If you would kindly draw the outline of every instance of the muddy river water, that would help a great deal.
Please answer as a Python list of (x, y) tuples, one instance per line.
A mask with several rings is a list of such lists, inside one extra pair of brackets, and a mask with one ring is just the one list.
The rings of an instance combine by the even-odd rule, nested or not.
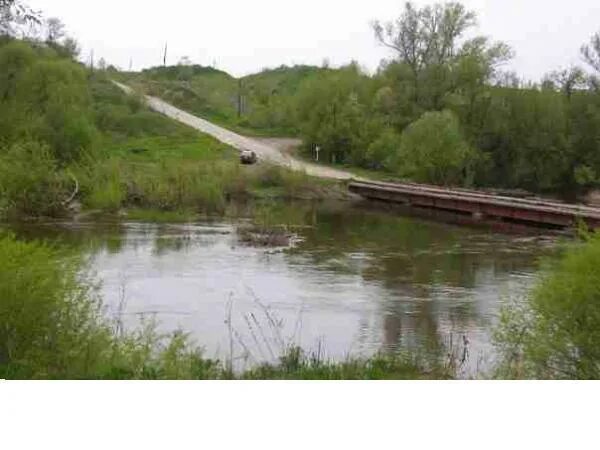
[(406, 348), (450, 347), (462, 353), (467, 346), (465, 370), (472, 372), (490, 367), (494, 354), (489, 339), (501, 305), (517, 300), (535, 283), (540, 258), (555, 253), (557, 238), (542, 232), (497, 231), (486, 226), (466, 226), (360, 205), (301, 205), (267, 209), (262, 220), (273, 225), (285, 225), (293, 235), (289, 246), (265, 247), (242, 241), (240, 229), (248, 225), (246, 220), (211, 220), (187, 224), (154, 224), (104, 220), (72, 223), (48, 223), (16, 227), (17, 233), (26, 238), (43, 238), (78, 247), (89, 257), (90, 267), (99, 284), (108, 315), (119, 315), (128, 329), (139, 326), (141, 320), (155, 319), (162, 331), (183, 329), (205, 350), (206, 357), (234, 358), (238, 365), (249, 365), (279, 357), (282, 347), (293, 344), (328, 358), (338, 359)]

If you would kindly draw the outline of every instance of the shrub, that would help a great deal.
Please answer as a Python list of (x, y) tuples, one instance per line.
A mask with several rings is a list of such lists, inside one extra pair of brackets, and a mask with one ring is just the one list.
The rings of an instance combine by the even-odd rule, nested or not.
[(0, 135), (6, 145), (29, 139), (45, 143), (58, 163), (67, 164), (78, 159), (82, 151), (91, 149), (98, 135), (92, 121), (88, 83), (85, 69), (73, 61), (58, 58), (55, 52), (22, 42), (14, 42), (0, 48), (0, 66), (2, 70), (0, 77)]
[(217, 378), (220, 374), (215, 363), (203, 359), (198, 351), (190, 345), (185, 335), (180, 332), (166, 337), (158, 335), (150, 322), (134, 333), (123, 333), (117, 322), (113, 323), (104, 317), (102, 305), (92, 282), (82, 275), (83, 260), (77, 255), (40, 242), (21, 242), (11, 235), (0, 236), (0, 350), (0, 378), (25, 379), (31, 378), (46, 379), (174, 379)]
[(109, 159), (98, 161), (91, 158), (77, 167), (76, 175), (80, 183), (81, 196), (85, 205), (90, 208), (111, 211), (117, 211), (122, 205), (126, 197), (126, 191), (122, 175), (121, 167), (118, 160), (114, 159)]
[(259, 188), (273, 188), (278, 189), (286, 198), (293, 198), (314, 197), (315, 189), (319, 187), (319, 182), (315, 179), (308, 176), (305, 172), (299, 171), (295, 171), (271, 164), (262, 166), (254, 173), (251, 181), (253, 185)]
[(15, 144), (4, 150), (0, 150), (0, 214), (12, 216), (55, 216), (60, 214), (64, 208), (63, 202), (67, 199), (69, 192), (68, 180), (63, 173), (58, 171), (56, 163), (47, 146), (33, 141), (20, 144)]
[(476, 159), (476, 155), (463, 138), (461, 134), (458, 120), (452, 112), (448, 111), (425, 113), (420, 119), (410, 125), (402, 134), (402, 139), (397, 158), (397, 163), (401, 174), (418, 182), (426, 182), (446, 185), (455, 184), (463, 184), (468, 181), (469, 167)]
[(99, 349), (98, 344), (106, 345), (109, 340), (108, 330), (102, 328), (91, 331), (97, 320), (98, 306), (92, 299), (90, 290), (78, 284), (77, 273), (80, 261), (73, 255), (63, 253), (44, 244), (19, 242), (11, 235), (0, 238), (0, 324), (0, 365), (3, 369), (3, 376), (15, 377), (52, 377), (67, 373), (77, 373), (81, 368), (79, 364), (94, 356)]
[(367, 167), (374, 169), (390, 169), (394, 168), (396, 161), (393, 155), (397, 154), (400, 147), (400, 136), (392, 129), (386, 129), (368, 148), (366, 155), (367, 163)]
[(500, 376), (554, 379), (600, 379), (600, 234), (596, 233), (582, 245), (573, 245), (555, 265), (549, 268), (537, 286), (529, 296), (524, 306), (504, 310), (501, 322), (496, 334), (496, 341), (503, 359)]

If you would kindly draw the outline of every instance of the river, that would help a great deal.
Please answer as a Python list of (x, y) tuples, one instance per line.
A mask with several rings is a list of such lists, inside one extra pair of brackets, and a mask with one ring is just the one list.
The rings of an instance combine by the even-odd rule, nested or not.
[(249, 225), (247, 220), (210, 220), (187, 224), (159, 224), (98, 220), (92, 222), (42, 223), (13, 227), (20, 237), (49, 239), (63, 245), (73, 245), (89, 256), (91, 273), (98, 280), (108, 315), (120, 317), (129, 330), (140, 325), (140, 320), (156, 320), (161, 331), (184, 330), (204, 349), (206, 357), (233, 358), (238, 368), (277, 358), (288, 344), (299, 345), (323, 358), (339, 359), (401, 349), (450, 349), (464, 364), (461, 371), (468, 376), (492, 367), (494, 354), (489, 338), (501, 306), (511, 301), (519, 301), (536, 280), (540, 258), (554, 253), (558, 237), (537, 231), (498, 231), (485, 225), (463, 226), (395, 210), (389, 211), (361, 204), (341, 204), (326, 205), (297, 204), (285, 207), (275, 205), (265, 209), (262, 220), (273, 225), (285, 224), (294, 235), (288, 247), (265, 247), (243, 242), (239, 230)]

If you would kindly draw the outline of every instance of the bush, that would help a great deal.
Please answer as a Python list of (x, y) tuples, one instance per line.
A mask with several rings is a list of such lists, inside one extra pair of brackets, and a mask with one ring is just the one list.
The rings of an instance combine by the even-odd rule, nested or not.
[(109, 211), (116, 211), (120, 209), (126, 197), (126, 191), (124, 182), (122, 178), (122, 171), (118, 160), (114, 159), (107, 159), (100, 162), (90, 158), (77, 168), (76, 175), (80, 183), (81, 196), (85, 205), (92, 209), (99, 209)]
[(88, 162), (76, 169), (81, 185), (81, 192), (84, 204), (90, 208), (115, 211), (124, 206), (129, 206), (169, 211), (190, 210), (206, 213), (224, 213), (226, 205), (226, 200), (246, 192), (246, 180), (240, 172), (238, 163), (230, 161), (186, 164), (180, 160), (164, 160), (157, 163), (136, 164), (114, 158)]
[(565, 379), (600, 379), (600, 233), (596, 233), (584, 244), (571, 246), (555, 266), (551, 267), (528, 298), (524, 306), (504, 310), (500, 326), (496, 334), (497, 345), (503, 358), (500, 376), (524, 378)]
[(394, 169), (397, 162), (394, 157), (398, 152), (401, 142), (400, 136), (392, 129), (386, 129), (368, 148), (366, 155), (367, 163), (367, 167), (374, 169)]
[(402, 140), (397, 156), (397, 162), (401, 175), (413, 179), (414, 181), (446, 185), (459, 184), (464, 184), (469, 180), (470, 165), (476, 160), (476, 154), (462, 137), (458, 120), (452, 112), (448, 111), (425, 113), (422, 117), (407, 128), (402, 135)]
[(75, 62), (57, 57), (56, 53), (41, 46), (37, 47), (23, 42), (14, 42), (0, 48), (0, 66), (3, 72), (0, 76), (0, 132), (5, 146), (29, 139), (47, 144), (51, 153), (59, 164), (67, 164), (78, 159), (83, 150), (89, 150), (93, 147), (98, 135), (92, 121), (91, 108), (87, 77), (85, 69)]
[(22, 242), (9, 235), (0, 237), (0, 350), (0, 378), (19, 379), (174, 379), (217, 378), (221, 373), (213, 362), (203, 359), (198, 351), (190, 346), (185, 335), (177, 333), (171, 336), (159, 336), (151, 323), (130, 334), (121, 333), (118, 322), (112, 323), (104, 317), (101, 302), (92, 283), (86, 278), (82, 278), (83, 260), (76, 255), (39, 242)]
[(4, 150), (0, 149), (0, 214), (11, 216), (55, 216), (63, 212), (64, 207), (63, 203), (69, 195), (69, 189), (68, 180), (63, 173), (58, 171), (56, 163), (47, 146), (33, 141), (21, 144), (15, 144)]
[(79, 284), (77, 274), (80, 262), (72, 255), (63, 253), (44, 244), (18, 242), (11, 235), (0, 238), (0, 324), (0, 366), (3, 370), (2, 377), (21, 377), (48, 378), (69, 373), (74, 374), (81, 370), (80, 363), (97, 355), (99, 343), (103, 346), (109, 342), (108, 329), (96, 328), (99, 307), (92, 299), (90, 291)]
[(296, 198), (314, 198), (320, 183), (315, 179), (308, 176), (305, 172), (295, 171), (278, 166), (272, 165), (266, 165), (260, 167), (252, 176), (251, 183), (258, 188), (277, 189), (279, 194), (289, 199)]

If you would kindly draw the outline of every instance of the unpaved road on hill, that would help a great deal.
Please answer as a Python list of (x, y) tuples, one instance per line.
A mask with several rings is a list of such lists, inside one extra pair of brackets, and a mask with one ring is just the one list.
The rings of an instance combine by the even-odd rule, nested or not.
[[(348, 172), (305, 162), (292, 157), (289, 149), (300, 142), (292, 139), (265, 139), (259, 138), (255, 139), (243, 136), (179, 109), (156, 97), (146, 96), (148, 106), (153, 110), (209, 135), (226, 144), (239, 150), (245, 149), (254, 151), (260, 159), (298, 171), (303, 171), (312, 176), (340, 180), (361, 179)], [(113, 81), (117, 86), (130, 95), (133, 91), (129, 86)]]

